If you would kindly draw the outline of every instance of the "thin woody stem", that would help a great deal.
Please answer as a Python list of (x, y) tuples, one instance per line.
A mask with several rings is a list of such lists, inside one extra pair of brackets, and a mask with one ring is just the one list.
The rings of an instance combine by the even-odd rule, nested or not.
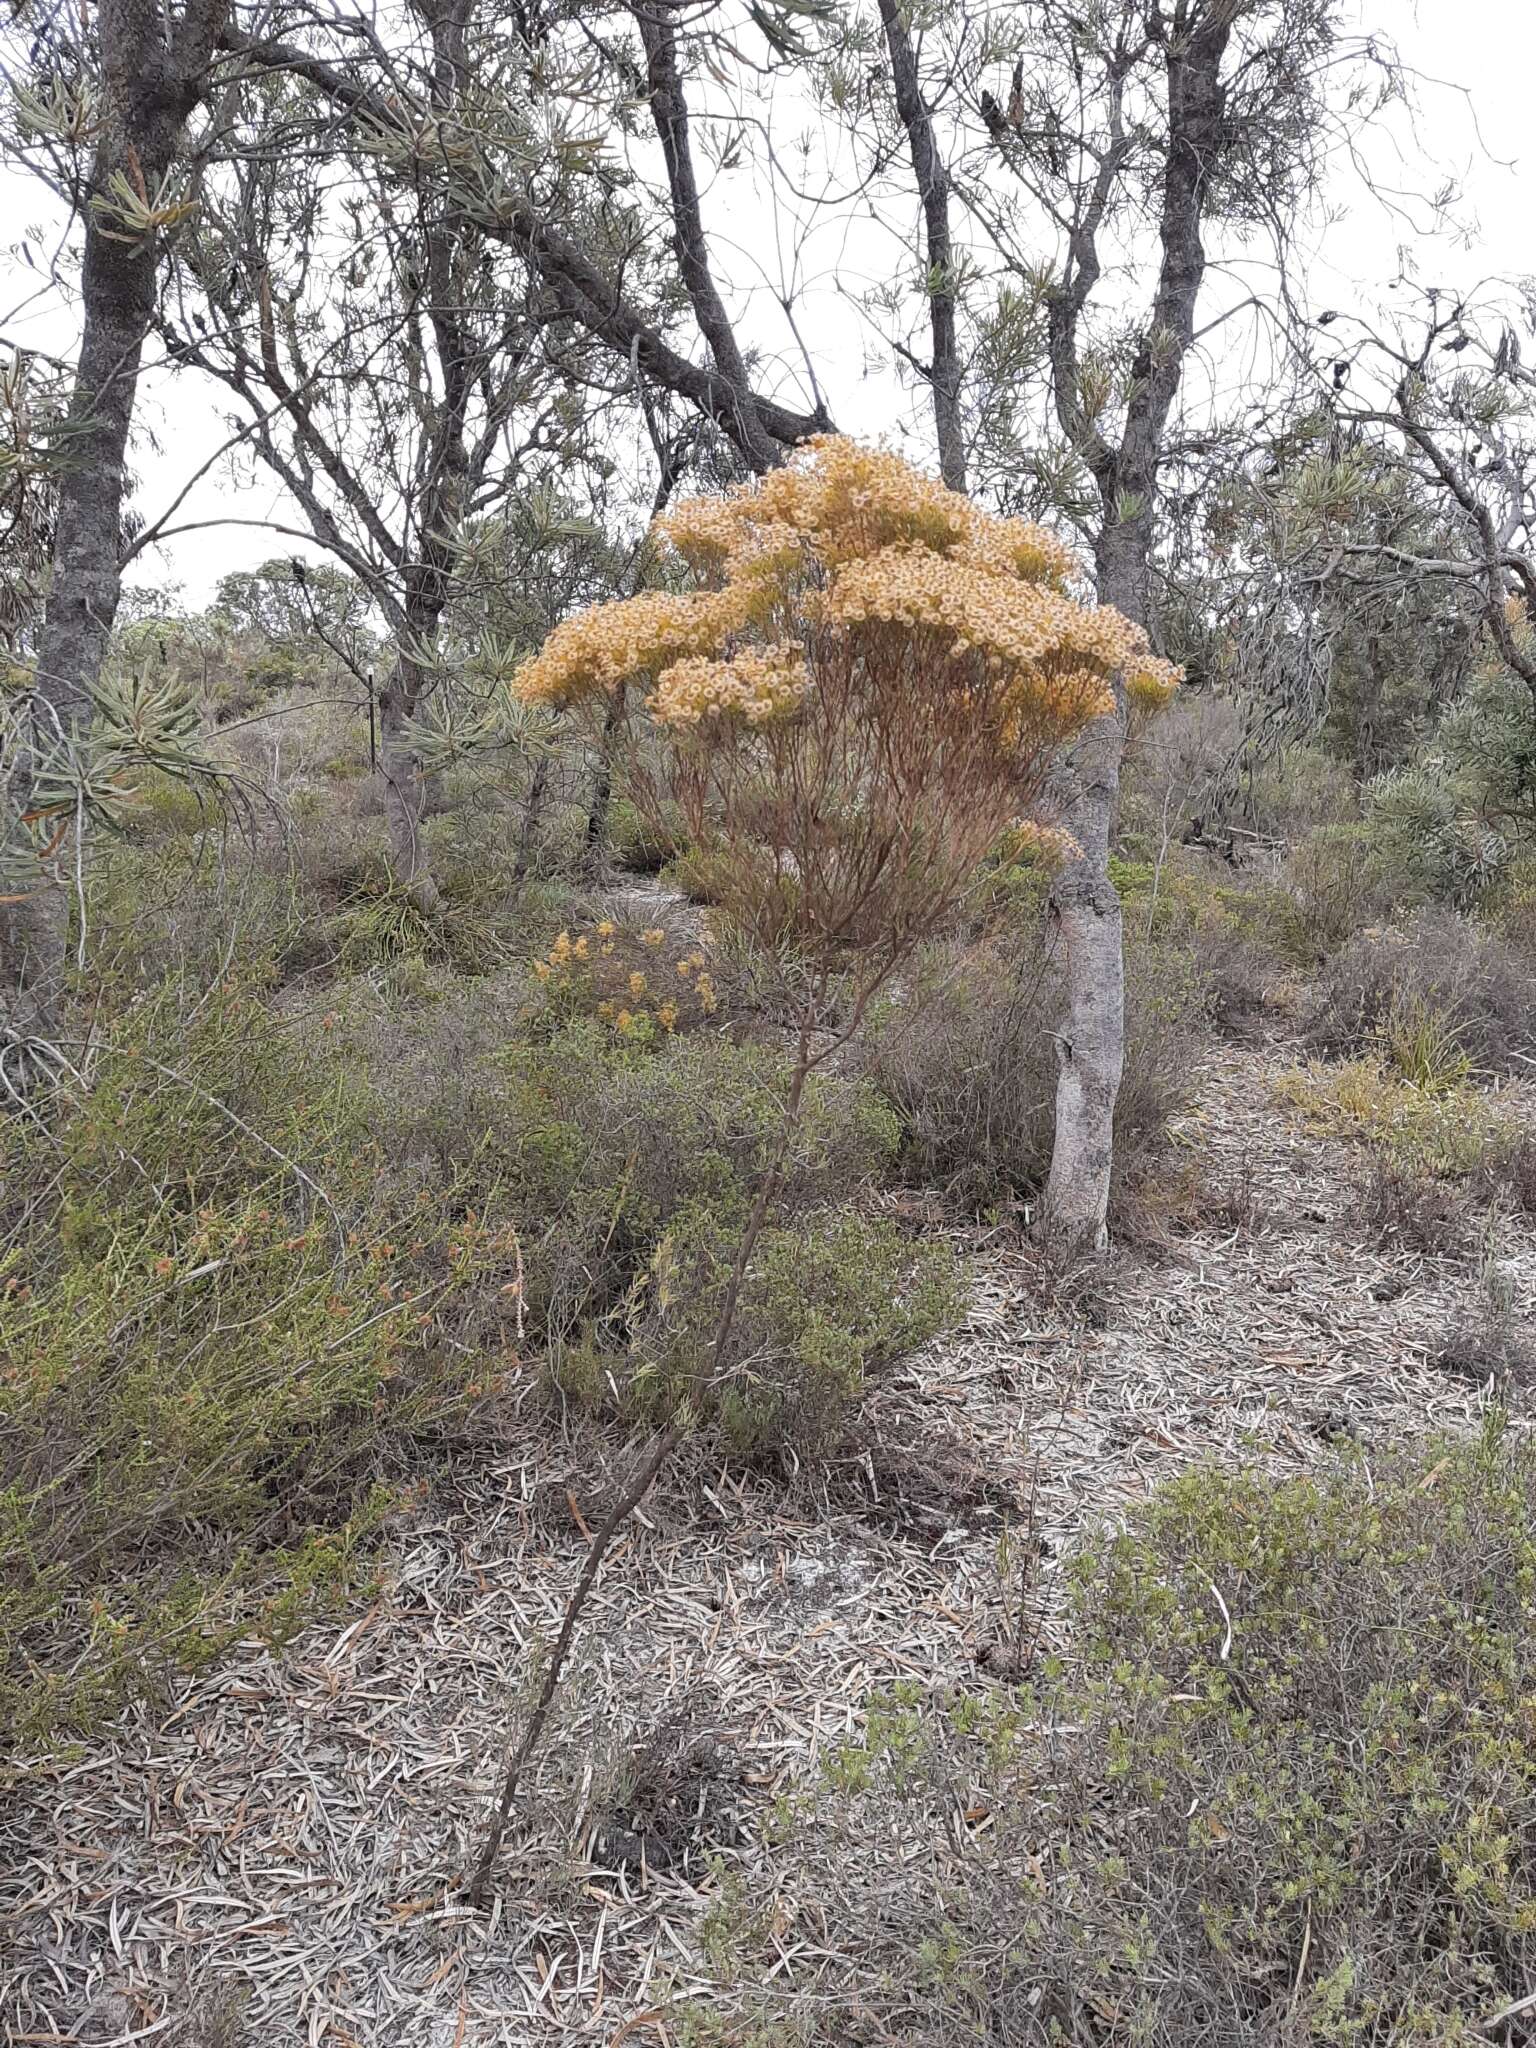
[[(594, 1536), (585, 1564), (569, 1599), (544, 1677), (523, 1734), (509, 1759), (482, 1852), (466, 1891), (469, 1904), (480, 1909), (504, 1840), (524, 1772), (543, 1735), (572, 1648), (579, 1619), (595, 1585), (603, 1559), (623, 1525), (644, 1500), (683, 1436), (685, 1423), (679, 1418), (668, 1425), (645, 1453)], [(734, 1328), (749, 1262), (784, 1178), (786, 1164), (800, 1118), (808, 1075), (821, 1056), (812, 1053), (812, 1000), (808, 999), (800, 1023), (796, 1060), (773, 1155), (744, 1228), (711, 1341), (706, 1389), (717, 1384), (722, 1374), (725, 1352)]]

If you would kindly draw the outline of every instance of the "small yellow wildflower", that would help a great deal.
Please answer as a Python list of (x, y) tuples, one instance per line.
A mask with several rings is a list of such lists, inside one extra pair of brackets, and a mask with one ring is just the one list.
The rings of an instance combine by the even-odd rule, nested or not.
[(672, 1032), (677, 1022), (678, 1012), (676, 1005), (670, 1002), (666, 1002), (659, 1006), (656, 1014), (659, 1022), (667, 1032)]
[(651, 927), (641, 934), (642, 943), (648, 946), (656, 946), (664, 943), (666, 936), (665, 929), (657, 927)]
[(613, 921), (606, 918), (598, 922), (595, 929), (599, 938), (610, 939), (615, 935), (617, 927)]
[(631, 973), (628, 979), (628, 986), (630, 994), (637, 998), (645, 994), (647, 987), (645, 975), (638, 971)]

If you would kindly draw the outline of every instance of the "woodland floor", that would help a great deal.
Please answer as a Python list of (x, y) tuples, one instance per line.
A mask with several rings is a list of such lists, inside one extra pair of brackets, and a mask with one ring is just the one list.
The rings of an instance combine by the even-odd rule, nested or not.
[[(779, 1928), (782, 1982), (805, 1985), (836, 1965), (837, 1929), (823, 1924), (812, 1883), (778, 1868), (759, 1827), (769, 1801), (857, 1725), (866, 1700), (898, 1680), (984, 1686), (1048, 1627), (1053, 1566), (1086, 1520), (1114, 1512), (1201, 1457), (1300, 1468), (1342, 1432), (1364, 1442), (1471, 1423), (1487, 1395), (1429, 1362), (1447, 1324), (1466, 1313), (1475, 1282), (1467, 1264), (1364, 1249), (1345, 1218), (1351, 1169), (1345, 1149), (1301, 1131), (1270, 1093), (1278, 1052), (1215, 1048), (1179, 1140), (1245, 1221), (1117, 1259), (1101, 1302), (1047, 1307), (1021, 1252), (977, 1249), (970, 1319), (872, 1399), (855, 1449), (832, 1472), (789, 1492), (695, 1467), (672, 1475), (607, 1568), (525, 1825), (509, 1839), (493, 1913), (477, 1917), (455, 1895), (478, 1846), (498, 1757), (525, 1687), (530, 1645), (550, 1636), (622, 1452), (592, 1434), (519, 1417), (435, 1482), (430, 1500), (392, 1535), (377, 1592), (277, 1654), (252, 1646), (83, 1751), (47, 1765), (0, 1835), (0, 2015), (11, 2043), (174, 2041), (463, 2048), (526, 2043), (675, 2043), (679, 2009), (705, 1992), (700, 1922), (733, 1865)], [(649, 1741), (656, 1756), (682, 1755), (676, 1805), (632, 1827), (624, 1760)], [(1536, 1315), (1536, 1235), (1528, 1227), (1505, 1238), (1518, 1315)], [(224, 1999), (243, 2016), (226, 2036), (214, 2023)]]

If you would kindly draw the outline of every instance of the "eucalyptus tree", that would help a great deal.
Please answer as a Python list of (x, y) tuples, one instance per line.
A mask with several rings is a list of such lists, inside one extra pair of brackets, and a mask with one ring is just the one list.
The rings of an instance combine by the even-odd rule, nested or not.
[[(761, 470), (831, 421), (814, 387), (809, 406), (790, 404), (765, 387), (713, 275), (688, 98), (696, 74), (734, 48), (714, 4), (689, 9), (672, 0), (637, 0), (628, 8), (593, 14), (562, 0), (521, 10), (512, 23), (479, 0), (479, 12), (460, 11), (457, 31), (475, 57), (464, 71), (424, 62), (370, 11), (340, 12), (321, 26), (308, 8), (276, 6), (253, 27), (231, 27), (223, 40), (255, 76), (268, 73), (307, 86), (329, 113), (326, 136), (367, 135), (417, 191), (434, 191), (444, 215), (522, 260), (539, 315), (553, 334), (592, 343), (636, 393), (669, 394), (711, 422), (752, 470)], [(791, 17), (823, 11), (825, 0), (750, 0), (750, 25), (782, 59), (799, 49)], [(640, 108), (660, 149), (663, 177), (655, 181), (628, 156)], [(698, 361), (693, 337), (679, 327), (689, 315), (710, 359)], [(571, 379), (578, 387), (591, 372), (576, 362)], [(445, 82), (463, 81), (442, 105)]]
[(1381, 585), (1436, 589), (1453, 605), (1472, 605), (1501, 662), (1536, 700), (1536, 648), (1528, 629), (1536, 618), (1536, 369), (1525, 359), (1536, 331), (1536, 283), (1513, 288), (1486, 288), (1473, 295), (1427, 286), (1394, 322), (1326, 312), (1309, 330), (1307, 352), (1316, 378), (1317, 400), (1340, 432), (1350, 434), (1386, 476), (1399, 472), (1397, 496), (1419, 508), (1417, 521), (1374, 531), (1348, 530), (1335, 539), (1335, 573)]
[(49, 179), (78, 222), (82, 245), (79, 274), (81, 340), (51, 483), (53, 497), (49, 589), (34, 652), (29, 702), (2, 764), (7, 797), (6, 841), (30, 837), (35, 869), (0, 907), (0, 983), (12, 1037), (48, 1029), (64, 975), (69, 896), (57, 855), (72, 825), (78, 833), (91, 810), (90, 765), (76, 759), (92, 721), (93, 697), (119, 601), (128, 442), (145, 345), (150, 336), (166, 250), (196, 209), (200, 162), (218, 120), (196, 118), (208, 99), (230, 0), (105, 0), (98, 8), (17, 11), (3, 45), (13, 151)]
[[(860, 156), (871, 208), (889, 222), (917, 201), (902, 282), (877, 295), (894, 347), (930, 394), (942, 473), (1005, 510), (1066, 522), (1088, 545), (1098, 596), (1168, 645), (1159, 617), (1168, 590), (1170, 514), (1192, 477), (1253, 448), (1258, 392), (1246, 393), (1240, 421), (1221, 419), (1212, 365), (1238, 316), (1251, 320), (1257, 339), (1246, 366), (1262, 386), (1290, 381), (1288, 258), (1342, 113), (1367, 119), (1395, 83), (1387, 47), (1343, 34), (1340, 0), (1019, 0), (995, 8), (960, 0), (875, 0), (828, 31), (819, 79), (824, 103), (840, 109)], [(1079, 853), (1058, 876), (1049, 907), (1064, 959), (1070, 1015), (1060, 1034), (1056, 1136), (1045, 1206), (1047, 1228), (1070, 1249), (1105, 1243), (1115, 1105), (1123, 1063), (1124, 995), (1120, 906), (1107, 867), (1130, 715), (1124, 699), (1079, 737), (1057, 765), (1055, 803)], [(894, 330), (915, 305), (930, 333), (925, 350)]]
[[(620, 470), (637, 479), (654, 452), (664, 497), (691, 436), (669, 415), (678, 400), (702, 414), (752, 471), (770, 467), (817, 423), (760, 394), (711, 268), (686, 93), (701, 31), (665, 4), (639, 6), (596, 28), (560, 8), (522, 18), (518, 32), (478, 0), (413, 1), (384, 29), (372, 18), (342, 16), (322, 34), (297, 15), (293, 40), (232, 30), (225, 41), (240, 61), (244, 149), (232, 150), (178, 256), (185, 301), (164, 322), (171, 352), (215, 375), (236, 396), (253, 451), (280, 479), (314, 538), (370, 592), (395, 648), (380, 695), (382, 775), (395, 876), (424, 902), (435, 894), (422, 847), (422, 715), (436, 684), (439, 623), (467, 573), (484, 573), (484, 549), (468, 554), (463, 537), (554, 482), (568, 501), (599, 490)], [(654, 193), (609, 143), (647, 114), (666, 179)], [(711, 358), (705, 367), (675, 350), (665, 332), (684, 309), (692, 314)]]
[(550, 362), (542, 313), (529, 294), (526, 267), (459, 203), (454, 166), (532, 149), (532, 128), (516, 114), (506, 55), (462, 0), (405, 14), (390, 62), (420, 96), (337, 122), (333, 106), (308, 81), (242, 65), (238, 121), (251, 146), (227, 153), (194, 226), (180, 238), (176, 283), (161, 320), (169, 351), (217, 378), (237, 401), (236, 429), (282, 485), (312, 536), (368, 597), (390, 636), (391, 657), (378, 681), (379, 768), (394, 877), (425, 906), (437, 899), (421, 836), (426, 784), (422, 723), (439, 678), (439, 625), (466, 569), (465, 535), (553, 470), (576, 472), (589, 459), (598, 405), (609, 396), (595, 377), (578, 393), (566, 362)]
[[(1043, 345), (1043, 379), (1056, 432), (1051, 494), (1067, 493), (1090, 542), (1098, 596), (1158, 637), (1158, 549), (1163, 485), (1189, 376), (1206, 332), (1275, 295), (1298, 220), (1314, 192), (1337, 93), (1358, 87), (1369, 47), (1347, 43), (1339, 0), (1098, 0), (1091, 7), (1033, 0), (988, 18), (977, 95), (986, 144), (961, 167), (966, 198), (1020, 310), (1034, 311)], [(1055, 882), (1050, 910), (1064, 947), (1070, 1015), (1059, 1037), (1056, 1133), (1045, 1203), (1050, 1227), (1070, 1247), (1106, 1242), (1114, 1111), (1123, 1064), (1124, 988), (1120, 903), (1107, 868), (1129, 718), (1123, 698), (1064, 753), (1056, 783), (1059, 811), (1079, 850)], [(1207, 305), (1213, 235), (1224, 258), (1272, 265), (1257, 291), (1224, 283), (1224, 305)], [(1375, 90), (1392, 90), (1387, 69)]]

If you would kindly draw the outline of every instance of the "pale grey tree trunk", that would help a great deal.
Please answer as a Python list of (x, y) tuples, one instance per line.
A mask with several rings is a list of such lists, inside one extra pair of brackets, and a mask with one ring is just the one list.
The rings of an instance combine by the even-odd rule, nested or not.
[(1062, 819), (1082, 850), (1056, 879), (1048, 907), (1048, 921), (1061, 947), (1066, 979), (1067, 1013), (1058, 1036), (1055, 1134), (1044, 1205), (1044, 1235), (1068, 1254), (1107, 1247), (1116, 1104), (1124, 1065), (1124, 960), (1121, 904), (1106, 867), (1116, 808), (1124, 727), (1120, 710), (1097, 720), (1080, 735), (1062, 769)]
[[(1082, 449), (1095, 479), (1102, 510), (1095, 559), (1098, 598), (1146, 629), (1152, 621), (1151, 570), (1160, 464), (1166, 430), (1194, 333), (1195, 310), (1204, 275), (1203, 214), (1210, 168), (1219, 160), (1227, 96), (1221, 72), (1237, 10), (1227, 5), (1207, 12), (1187, 34), (1165, 36), (1168, 109), (1159, 224), (1161, 255), (1155, 294), (1132, 365), (1120, 445), (1111, 446), (1084, 412), (1079, 397), (1078, 320), (1101, 274), (1093, 228), (1080, 224), (1074, 232), (1069, 277), (1047, 308), (1056, 413), (1064, 432)], [(1063, 764), (1058, 786), (1060, 817), (1081, 850), (1054, 887), (1049, 913), (1065, 949), (1069, 1013), (1059, 1038), (1055, 1141), (1043, 1208), (1044, 1233), (1066, 1252), (1102, 1251), (1108, 1244), (1114, 1112), (1124, 1065), (1125, 983), (1121, 910), (1108, 870), (1126, 729), (1124, 704), (1117, 685), (1117, 710), (1085, 731)]]
[[(1054, 793), (1061, 820), (1080, 850), (1056, 879), (1047, 915), (1063, 953), (1068, 1013), (1057, 1040), (1058, 1071), (1055, 1136), (1044, 1205), (1045, 1234), (1067, 1255), (1106, 1249), (1114, 1149), (1114, 1115), (1124, 1067), (1125, 982), (1121, 902), (1108, 869), (1117, 812), (1127, 722), (1123, 697), (1117, 687), (1115, 710), (1086, 727), (1058, 765)], [(1148, 533), (1144, 520), (1111, 526), (1097, 554), (1098, 597), (1140, 623), (1145, 617)]]

